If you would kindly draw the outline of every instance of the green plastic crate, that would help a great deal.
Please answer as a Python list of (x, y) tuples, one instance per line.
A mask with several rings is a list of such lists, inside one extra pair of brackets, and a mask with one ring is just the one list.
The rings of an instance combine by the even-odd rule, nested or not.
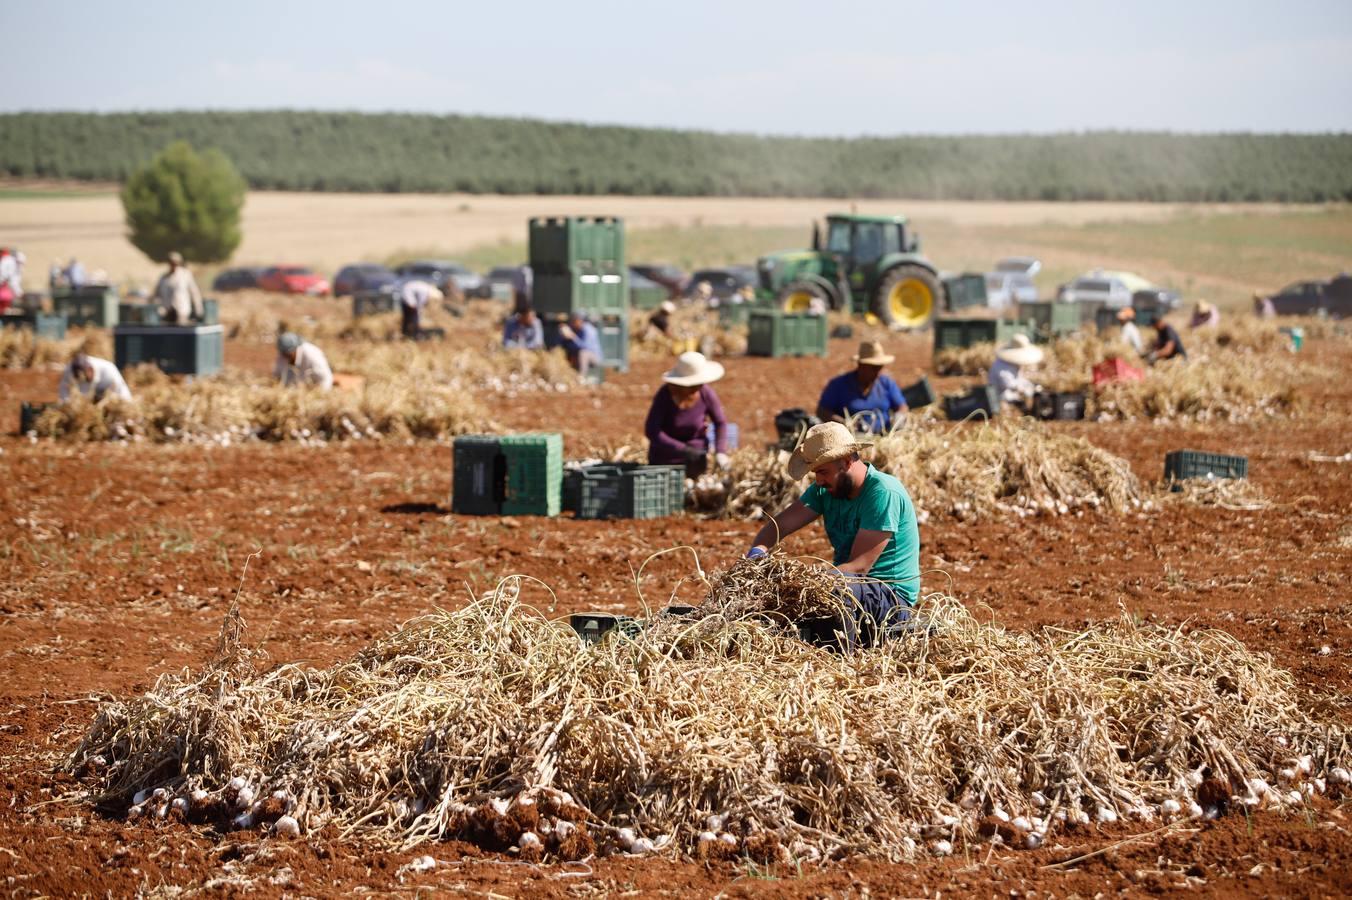
[(948, 318), (935, 320), (933, 324), (934, 334), (934, 350), (938, 350), (953, 347), (962, 348), (981, 343), (1002, 343), (1008, 341), (1017, 333), (1027, 333), (1027, 327), (1022, 324), (999, 319), (985, 318)]
[(59, 341), (66, 337), (67, 319), (64, 313), (52, 314), (30, 311), (17, 313), (11, 312), (0, 317), (0, 326), (12, 327), (32, 330), (36, 339)]
[(1079, 330), (1082, 324), (1081, 312), (1076, 304), (1051, 301), (1022, 302), (1018, 306), (1018, 317), (1026, 326), (1035, 340), (1044, 341), (1062, 337)]
[(219, 301), (214, 298), (203, 298), (203, 318), (201, 324), (208, 325), (214, 325), (219, 324)]
[(563, 474), (563, 441), (560, 433), (539, 433), (503, 436), (499, 439), (499, 445), (505, 461), (505, 488), (501, 510), (504, 515), (531, 515), (558, 516), (561, 510), (561, 485)]
[(119, 305), (119, 312), (118, 316), (119, 324), (157, 325), (161, 323), (160, 309), (157, 304), (147, 303), (124, 303)]
[(469, 515), (497, 515), (501, 513), (504, 493), (505, 460), (500, 448), (499, 437), (491, 435), (460, 435), (453, 441), (452, 512)]
[(778, 307), (771, 304), (741, 302), (743, 303), (733, 303), (725, 301), (718, 306), (718, 317), (720, 325), (724, 327), (735, 325), (746, 325), (753, 311), (772, 311)]
[(644, 519), (665, 517), (680, 511), (684, 508), (684, 466), (631, 465), (595, 466), (581, 470), (578, 498), (577, 517), (581, 519), (604, 519), (621, 518)]
[(1164, 481), (1175, 481), (1193, 478), (1209, 478), (1246, 479), (1248, 472), (1248, 457), (1189, 450), (1171, 451), (1166, 455)]
[(112, 327), (119, 323), (119, 296), (116, 288), (100, 285), (53, 293), (52, 302), (54, 312), (66, 314), (68, 325), (83, 327)]
[(778, 358), (813, 355), (826, 356), (827, 349), (828, 322), (825, 316), (803, 313), (787, 313), (775, 310), (753, 310), (748, 316), (748, 355)]
[(594, 271), (622, 272), (625, 268), (625, 236), (623, 220), (617, 217), (542, 217), (529, 220), (529, 261), (535, 274), (583, 269)]
[(352, 318), (357, 318), (396, 311), (396, 299), (393, 293), (385, 291), (366, 291), (355, 293), (352, 298)]
[(532, 291), (532, 306), (541, 314), (567, 315), (577, 311), (600, 314), (627, 313), (629, 301), (627, 279), (622, 271), (581, 269), (562, 272), (535, 273)]
[(953, 311), (973, 307), (985, 306), (988, 300), (984, 275), (979, 273), (964, 273), (943, 279), (945, 294), (944, 306), (946, 310)]
[(152, 363), (168, 374), (203, 376), (219, 372), (223, 364), (224, 328), (220, 324), (189, 326), (165, 325), (119, 325), (114, 328), (115, 365), (122, 369), (142, 363)]

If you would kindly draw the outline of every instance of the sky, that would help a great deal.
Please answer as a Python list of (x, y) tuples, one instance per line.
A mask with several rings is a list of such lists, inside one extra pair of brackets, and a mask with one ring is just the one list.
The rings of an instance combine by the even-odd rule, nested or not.
[(531, 3), (379, 0), (312, 2), (233, 0), (205, 8), (190, 2), (53, 2), (0, 0), (6, 52), (0, 55), (0, 111), (290, 108), (475, 114), (716, 131), (825, 136), (1058, 132), (1105, 129), (1186, 131), (1352, 131), (1352, 0), (1131, 0), (1067, 2), (986, 2), (886, 0), (751, 3), (728, 0)]

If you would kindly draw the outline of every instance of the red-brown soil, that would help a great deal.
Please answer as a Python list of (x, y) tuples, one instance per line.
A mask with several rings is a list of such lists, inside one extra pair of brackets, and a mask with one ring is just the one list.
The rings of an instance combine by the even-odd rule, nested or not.
[[(210, 653), (223, 616), (237, 589), (250, 634), (276, 660), (328, 664), (434, 605), (454, 607), (506, 574), (531, 574), (554, 587), (558, 605), (540, 588), (534, 602), (559, 614), (583, 608), (631, 609), (639, 603), (633, 573), (657, 550), (686, 544), (712, 569), (742, 552), (754, 525), (689, 517), (604, 523), (542, 518), (473, 518), (449, 515), (450, 449), (438, 444), (199, 447), (33, 443), (13, 436), (19, 399), (51, 399), (57, 374), (1, 371), (0, 572), (0, 883), (8, 896), (126, 895), (206, 888), (264, 896), (413, 895), (428, 888), (493, 896), (615, 894), (822, 896), (1031, 895), (1141, 894), (1183, 890), (1241, 896), (1346, 896), (1352, 893), (1352, 805), (1320, 798), (1305, 817), (1237, 815), (1136, 838), (1130, 825), (1064, 834), (1036, 853), (972, 846), (966, 856), (902, 866), (859, 860), (803, 869), (612, 858), (581, 866), (531, 866), (456, 843), (397, 853), (318, 835), (296, 842), (118, 821), (62, 798), (73, 786), (58, 768), (84, 732), (100, 699), (142, 692), (162, 673), (200, 664)], [(969, 523), (938, 516), (922, 528), (924, 567), (947, 573), (953, 594), (1011, 628), (1068, 627), (1121, 615), (1223, 628), (1291, 669), (1301, 686), (1336, 697), (1352, 690), (1348, 587), (1352, 566), (1352, 463), (1314, 460), (1352, 452), (1352, 389), (1339, 379), (1310, 381), (1304, 411), (1290, 419), (1226, 426), (1056, 423), (1127, 459), (1142, 480), (1157, 480), (1167, 450), (1187, 448), (1248, 454), (1253, 479), (1275, 505), (1259, 512), (1172, 505), (1138, 516), (1097, 515)], [(599, 388), (497, 401), (496, 417), (510, 429), (561, 429), (571, 454), (637, 434), (664, 361), (648, 359)], [(834, 341), (829, 360), (733, 359), (718, 390), (748, 445), (768, 442), (777, 409), (811, 404), (825, 377), (846, 368), (854, 342)], [(690, 557), (671, 553), (648, 566), (639, 586), (651, 603), (689, 591)], [(1337, 373), (1352, 363), (1352, 341), (1335, 339), (1309, 344), (1301, 358)], [(927, 364), (927, 342), (920, 336), (895, 339), (899, 380)], [(270, 362), (258, 347), (228, 345), (227, 361), (260, 369)], [(423, 853), (438, 859), (437, 869), (417, 875), (399, 868)], [(794, 540), (804, 552), (823, 552), (825, 540), (818, 529)], [(1050, 868), (1096, 850), (1090, 859)]]

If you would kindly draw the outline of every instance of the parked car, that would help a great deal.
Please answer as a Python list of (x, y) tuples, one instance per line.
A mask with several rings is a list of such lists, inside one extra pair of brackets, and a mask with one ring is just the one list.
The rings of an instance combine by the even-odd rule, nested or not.
[(1165, 312), (1176, 310), (1182, 305), (1181, 297), (1175, 292), (1160, 288), (1133, 291), (1131, 304), (1134, 308), (1139, 309), (1151, 308)]
[(308, 267), (289, 265), (282, 265), (267, 268), (258, 279), (258, 287), (264, 290), (290, 294), (302, 294), (322, 296), (329, 296), (331, 288), (329, 281)]
[(1149, 281), (1133, 273), (1096, 270), (1058, 287), (1056, 299), (1062, 302), (1074, 302), (1095, 301), (1102, 302), (1109, 308), (1131, 307), (1133, 292), (1149, 290), (1154, 287)]
[(713, 292), (713, 296), (721, 300), (727, 300), (744, 287), (749, 286), (754, 289), (758, 281), (756, 269), (751, 266), (727, 266), (729, 267), (697, 270), (690, 277), (687, 284), (687, 293), (692, 296), (700, 282), (708, 282)]
[(448, 294), (457, 293), (464, 297), (479, 296), (483, 295), (484, 283), (483, 277), (458, 263), (444, 260), (413, 260), (400, 265), (395, 271), (400, 280), (418, 279), (434, 284), (437, 288)]
[(1039, 273), (1042, 267), (1040, 260), (1030, 257), (1009, 257), (998, 260), (993, 271), (1026, 276), (1030, 280)]
[(1002, 271), (985, 272), (986, 304), (991, 309), (1003, 309), (1022, 302), (1035, 302), (1038, 298), (1037, 288), (1030, 277), (1021, 273)]
[(332, 283), (333, 296), (344, 296), (367, 291), (377, 291), (394, 283), (397, 278), (395, 273), (383, 265), (372, 263), (359, 263), (343, 267), (335, 276)]
[(1327, 281), (1305, 281), (1292, 284), (1269, 297), (1277, 314), (1282, 315), (1325, 315), (1331, 318), (1352, 318), (1352, 276), (1343, 274)]
[(479, 296), (492, 299), (513, 300), (514, 288), (525, 281), (529, 282), (529, 277), (522, 275), (527, 266), (500, 266), (492, 268), (484, 277), (483, 284)]
[(669, 299), (678, 299), (686, 289), (688, 279), (685, 273), (678, 267), (668, 264), (631, 264), (630, 269), (646, 279), (662, 286), (667, 290)]
[(238, 267), (222, 270), (212, 281), (212, 291), (223, 292), (257, 288), (259, 278), (265, 270), (261, 267)]

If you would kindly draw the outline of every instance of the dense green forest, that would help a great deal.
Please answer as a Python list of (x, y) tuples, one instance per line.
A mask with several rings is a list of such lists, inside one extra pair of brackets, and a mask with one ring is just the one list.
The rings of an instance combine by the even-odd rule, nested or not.
[(87, 113), (21, 113), (0, 115), (0, 170), (11, 176), (121, 181), (174, 139), (225, 152), (253, 188), (289, 190), (575, 194), (897, 197), (926, 199), (1221, 201), (1319, 202), (1352, 200), (1352, 134), (1189, 134), (1113, 132), (1050, 135), (858, 138), (850, 139), (777, 137), (587, 125), (502, 118), (277, 110), (241, 112)]

